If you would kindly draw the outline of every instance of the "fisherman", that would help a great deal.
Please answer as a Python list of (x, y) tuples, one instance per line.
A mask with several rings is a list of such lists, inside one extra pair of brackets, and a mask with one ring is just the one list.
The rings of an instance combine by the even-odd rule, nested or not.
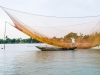
[(71, 38), (72, 42), (72, 47), (76, 46), (75, 45), (75, 41), (74, 37)]

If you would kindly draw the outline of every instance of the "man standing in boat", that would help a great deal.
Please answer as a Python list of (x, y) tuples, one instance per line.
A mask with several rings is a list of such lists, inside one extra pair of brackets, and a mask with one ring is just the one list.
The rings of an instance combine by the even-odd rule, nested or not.
[(72, 42), (72, 47), (75, 47), (75, 41), (74, 37), (71, 38)]

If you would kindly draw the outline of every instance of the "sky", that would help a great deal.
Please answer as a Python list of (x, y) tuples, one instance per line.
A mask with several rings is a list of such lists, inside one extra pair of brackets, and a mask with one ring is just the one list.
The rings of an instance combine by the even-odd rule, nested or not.
[[(99, 10), (100, 4), (100, 0), (0, 0), (0, 6), (12, 9), (26, 12), (40, 15), (52, 16), (65, 17), (76, 17), (89, 16), (93, 16), (100, 15), (100, 8)], [(10, 38), (27, 38), (30, 37), (26, 35), (12, 27), (8, 24), (6, 24), (7, 29), (6, 31), (6, 35)], [(14, 23), (11, 20), (4, 11), (0, 8), (0, 38), (4, 38), (4, 31), (5, 21), (12, 23)]]

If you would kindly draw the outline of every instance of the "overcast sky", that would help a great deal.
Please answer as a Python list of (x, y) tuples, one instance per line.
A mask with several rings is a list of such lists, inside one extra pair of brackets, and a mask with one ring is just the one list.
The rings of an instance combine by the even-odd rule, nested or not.
[[(0, 0), (0, 6), (1, 6), (9, 8), (16, 10), (27, 12), (35, 14), (50, 16), (66, 17), (75, 17), (90, 16), (100, 15), (100, 0)], [(8, 21), (9, 23), (10, 19), (1, 8), (0, 10), (0, 31), (1, 29), (0, 34), (0, 38), (3, 38), (4, 36), (4, 22), (7, 21)], [(19, 38), (21, 37), (23, 38), (27, 37), (27, 36), (16, 30), (16, 31), (14, 31), (15, 29), (12, 27), (8, 26), (8, 30), (10, 30), (6, 32), (9, 32), (6, 34), (10, 36), (8, 37), (12, 36), (11, 37)], [(17, 33), (16, 34), (16, 35), (13, 34)], [(12, 28), (12, 30), (11, 29), (9, 28)], [(13, 33), (11, 32), (12, 31), (13, 31)]]

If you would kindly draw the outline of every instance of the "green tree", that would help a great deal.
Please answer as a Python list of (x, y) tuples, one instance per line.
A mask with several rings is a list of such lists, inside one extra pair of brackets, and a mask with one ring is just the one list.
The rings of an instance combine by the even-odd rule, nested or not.
[(80, 37), (76, 34), (78, 33), (74, 33), (72, 32), (64, 36), (64, 39), (70, 39), (72, 37), (76, 38)]

